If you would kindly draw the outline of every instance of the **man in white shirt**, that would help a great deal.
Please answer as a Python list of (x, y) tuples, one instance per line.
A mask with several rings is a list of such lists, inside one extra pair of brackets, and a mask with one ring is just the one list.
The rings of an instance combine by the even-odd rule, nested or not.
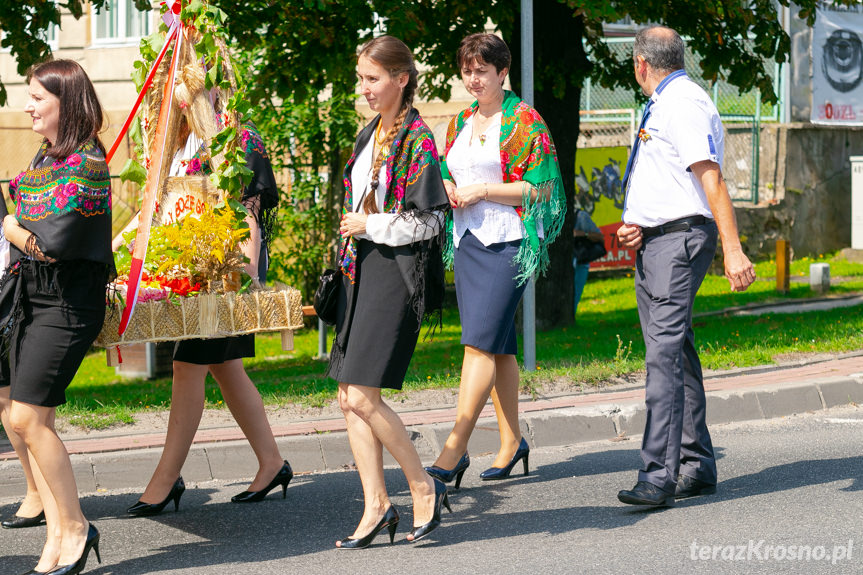
[(635, 284), (640, 320), (646, 347), (646, 423), (641, 452), (644, 465), (634, 489), (619, 491), (618, 498), (622, 503), (657, 506), (670, 505), (678, 498), (715, 493), (717, 478), (713, 448), (705, 421), (706, 402), (701, 368), (694, 341), (691, 306), (716, 252), (717, 236), (721, 238), (726, 275), (733, 291), (744, 291), (755, 280), (754, 268), (741, 249), (733, 207), (721, 171), (724, 141), (723, 130), (717, 110), (707, 94), (686, 76), (684, 69), (684, 44), (678, 33), (669, 28), (656, 26), (641, 30), (636, 37), (633, 53), (636, 80), (649, 100), (631, 154), (623, 182), (626, 198), (618, 240), (626, 247), (637, 249)]

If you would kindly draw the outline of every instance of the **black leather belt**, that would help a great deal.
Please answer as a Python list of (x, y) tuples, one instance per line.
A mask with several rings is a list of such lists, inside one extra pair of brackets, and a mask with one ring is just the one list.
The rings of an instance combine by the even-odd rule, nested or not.
[(684, 231), (688, 231), (692, 226), (703, 225), (714, 221), (702, 215), (695, 215), (667, 222), (659, 226), (653, 227), (642, 228), (642, 236), (646, 239), (655, 236), (663, 235), (669, 233)]

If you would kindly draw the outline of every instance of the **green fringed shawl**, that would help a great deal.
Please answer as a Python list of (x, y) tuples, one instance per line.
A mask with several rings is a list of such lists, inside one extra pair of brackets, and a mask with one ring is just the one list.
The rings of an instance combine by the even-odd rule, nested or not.
[[(555, 148), (548, 128), (536, 110), (527, 104), (510, 91), (504, 91), (500, 145), (501, 166), (504, 183), (523, 181), (529, 183), (537, 191), (535, 199), (531, 199), (531, 189), (525, 186), (522, 205), (514, 208), (519, 215), (525, 227), (525, 235), (514, 261), (519, 267), (518, 281), (521, 285), (538, 272), (544, 274), (549, 264), (548, 247), (558, 236), (562, 228), (566, 210), (566, 202)], [(479, 103), (475, 102), (451, 120), (447, 133), (444, 157), (441, 162), (443, 178), (452, 180), (446, 165), (446, 157), (466, 122), (477, 110)], [(445, 263), (451, 268), (453, 253), (452, 217), (450, 213), (448, 220), (447, 244), (444, 253)], [(544, 237), (538, 238), (536, 221), (541, 221)]]

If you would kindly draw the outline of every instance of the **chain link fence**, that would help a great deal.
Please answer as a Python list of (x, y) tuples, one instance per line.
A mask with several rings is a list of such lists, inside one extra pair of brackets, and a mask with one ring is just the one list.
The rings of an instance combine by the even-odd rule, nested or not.
[[(687, 50), (685, 57), (685, 67), (693, 75), (689, 77), (710, 94), (722, 118), (725, 129), (725, 150), (723, 170), (732, 199), (758, 203), (759, 140), (760, 122), (765, 121), (779, 121), (779, 106), (761, 102), (760, 91), (754, 90), (741, 94), (737, 88), (722, 80), (710, 83), (699, 76), (701, 57)], [(624, 88), (605, 88), (588, 79), (581, 94), (581, 118), (578, 148), (587, 148), (615, 146), (631, 146), (643, 106), (632, 90)], [(623, 60), (631, 57), (634, 38), (607, 38), (606, 42), (611, 52), (619, 59)], [(603, 174), (575, 174), (579, 191), (595, 186), (594, 180)], [(769, 69), (774, 80), (774, 89), (778, 93), (779, 66), (772, 62)]]

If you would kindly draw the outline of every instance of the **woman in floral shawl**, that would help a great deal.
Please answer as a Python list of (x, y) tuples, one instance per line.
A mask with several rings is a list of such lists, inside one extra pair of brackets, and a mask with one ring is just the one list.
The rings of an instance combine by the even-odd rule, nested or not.
[(454, 118), (449, 125), (443, 171), (447, 191), (453, 210), (450, 254), (454, 263), (455, 281), (465, 349), (456, 423), (434, 465), (426, 471), (445, 482), (455, 479), (457, 488), (470, 462), (467, 452), (468, 439), (490, 394), (494, 402), (502, 444), (492, 467), (479, 475), (483, 479), (504, 479), (520, 460), (527, 475), (529, 446), (521, 435), (518, 420), (519, 371), (515, 356), (517, 349), (514, 315), (527, 281), (536, 271), (543, 272), (548, 264), (547, 246), (558, 236), (563, 222), (565, 204), (556, 154), (548, 129), (538, 113), (503, 86), (512, 59), (508, 47), (498, 36), (479, 33), (463, 39), (457, 55), (464, 85), (477, 101)]
[(365, 43), (358, 55), (358, 73), (362, 93), (377, 117), (358, 134), (353, 154), (345, 168), (345, 198), (340, 232), (344, 240), (339, 256), (342, 281), (339, 292), (335, 337), (328, 374), (339, 382), (338, 399), (346, 420), (348, 436), (364, 492), (364, 514), (353, 534), (335, 544), (342, 549), (366, 548), (380, 531), (387, 527), (391, 543), (400, 517), (388, 498), (384, 477), (382, 448), (386, 447), (404, 471), (413, 497), (413, 528), (407, 537), (410, 542), (423, 538), (440, 524), (441, 505), (448, 505), (445, 486), (428, 476), (400, 418), (381, 398), (381, 388), (400, 389), (416, 344), (423, 317), (439, 313), (442, 302), (443, 272), (440, 243), (447, 201), (432, 133), (411, 105), (417, 82), (417, 72), (410, 49), (394, 37), (382, 36)]
[(6, 215), (2, 227), (11, 244), (11, 265), (2, 281), (2, 326), (3, 356), (8, 352), (9, 380), (4, 382), (11, 400), (6, 419), (8, 433), (19, 435), (26, 447), (47, 526), (47, 540), (33, 573), (80, 573), (93, 547), (99, 555), (99, 532), (82, 514), (69, 456), (54, 427), (56, 407), (66, 402), (65, 391), (102, 326), (105, 313), (105, 286), (115, 272), (111, 250), (111, 189), (108, 169), (99, 135), (104, 114), (89, 78), (75, 61), (59, 60), (38, 65), (28, 76), (30, 100), (25, 108), (33, 120), (33, 130), (45, 138), (29, 169), (15, 178), (9, 186), (17, 203), (15, 215)]

